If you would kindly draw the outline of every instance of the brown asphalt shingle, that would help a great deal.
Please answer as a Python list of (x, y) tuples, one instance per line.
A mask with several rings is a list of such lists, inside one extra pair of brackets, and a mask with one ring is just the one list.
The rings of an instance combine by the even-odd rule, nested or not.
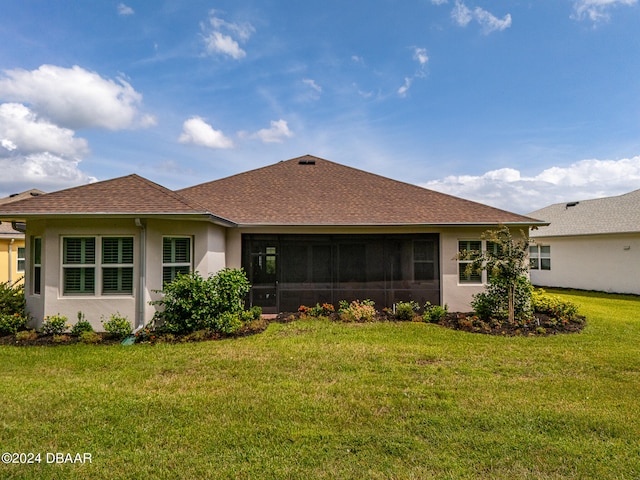
[(465, 223), (474, 224), (523, 223), (538, 223), (530, 218), (373, 174), (308, 155), (185, 189), (176, 192), (220, 216), (242, 225), (370, 225), (447, 224)]
[(202, 213), (205, 209), (185, 199), (175, 192), (134, 174), (106, 181), (89, 184), (15, 202), (0, 206), (0, 214), (23, 214), (28, 215), (41, 214), (80, 214), (113, 213), (117, 214), (132, 213), (149, 214), (166, 213), (178, 214), (183, 213)]

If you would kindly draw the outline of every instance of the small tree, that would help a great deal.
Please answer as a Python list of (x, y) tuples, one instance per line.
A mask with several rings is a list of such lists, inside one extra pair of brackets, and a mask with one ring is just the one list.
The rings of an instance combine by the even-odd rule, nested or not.
[(480, 272), (484, 270), (488, 273), (490, 281), (494, 281), (505, 286), (506, 290), (508, 309), (508, 322), (515, 323), (515, 298), (518, 285), (526, 275), (529, 269), (528, 249), (530, 241), (523, 231), (520, 239), (514, 239), (508, 227), (503, 225), (499, 230), (488, 230), (482, 234), (481, 238), (487, 242), (487, 248), (484, 252), (472, 251), (461, 251), (456, 258), (462, 260), (471, 260), (464, 271), (468, 274)]

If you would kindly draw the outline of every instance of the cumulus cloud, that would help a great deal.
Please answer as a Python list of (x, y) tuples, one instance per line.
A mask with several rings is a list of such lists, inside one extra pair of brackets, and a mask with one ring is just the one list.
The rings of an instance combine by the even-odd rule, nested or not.
[(75, 137), (75, 131), (60, 127), (40, 117), (24, 105), (15, 103), (0, 104), (0, 169), (6, 174), (0, 177), (0, 191), (4, 194), (13, 193), (31, 188), (39, 188), (49, 191), (95, 181), (95, 178), (83, 173), (79, 168), (82, 157), (88, 154), (89, 150), (86, 140)]
[(247, 134), (243, 132), (238, 133), (241, 137), (245, 137), (258, 139), (265, 143), (282, 143), (285, 138), (290, 138), (295, 134), (290, 130), (286, 121), (282, 119), (275, 121), (270, 121), (270, 128), (261, 129), (252, 134)]
[(413, 47), (414, 52), (412, 58), (418, 62), (418, 68), (414, 75), (410, 77), (405, 77), (404, 82), (402, 86), (398, 88), (397, 92), (398, 96), (405, 98), (407, 94), (412, 85), (414, 80), (417, 78), (426, 77), (426, 67), (429, 60), (426, 48)]
[(232, 148), (234, 145), (232, 140), (224, 135), (221, 131), (215, 129), (200, 117), (194, 116), (187, 120), (183, 124), (183, 131), (179, 138), (179, 143), (192, 144), (213, 148), (225, 149)]
[(245, 43), (256, 30), (250, 23), (238, 23), (228, 22), (218, 16), (216, 11), (212, 10), (209, 14), (208, 22), (201, 26), (206, 52), (211, 55), (222, 54), (230, 57), (236, 60), (243, 59), (246, 55), (246, 51), (241, 48), (240, 43)]
[(133, 9), (123, 3), (121, 3), (117, 5), (118, 14), (122, 16), (127, 16), (132, 15), (135, 13)]
[(56, 124), (73, 129), (96, 127), (117, 130), (139, 127), (146, 127), (155, 124), (155, 120), (152, 116), (143, 114), (138, 110), (143, 98), (128, 82), (121, 78), (115, 80), (105, 79), (96, 73), (88, 71), (78, 66), (67, 68), (51, 65), (42, 65), (38, 69), (30, 71), (19, 69), (5, 70), (0, 77), (0, 98), (8, 101), (24, 103), (41, 115), (45, 116)]
[(512, 19), (510, 14), (506, 14), (501, 20), (489, 12), (479, 7), (472, 10), (460, 0), (456, 0), (455, 6), (450, 14), (455, 23), (462, 27), (466, 27), (474, 19), (482, 28), (483, 33), (488, 34), (497, 31), (501, 31), (510, 27), (512, 23)]
[(637, 189), (640, 184), (640, 155), (629, 159), (613, 160), (588, 159), (576, 162), (567, 167), (550, 167), (533, 176), (524, 176), (517, 169), (507, 168), (490, 171), (480, 175), (472, 175), (450, 176), (421, 185), (427, 188), (491, 205), (503, 209), (520, 213), (528, 213), (553, 203), (602, 197), (623, 194)]
[(610, 18), (610, 10), (617, 6), (631, 6), (636, 4), (638, 0), (574, 0), (573, 5), (574, 12), (573, 10), (572, 18), (579, 20), (589, 19), (594, 22), (605, 21)]

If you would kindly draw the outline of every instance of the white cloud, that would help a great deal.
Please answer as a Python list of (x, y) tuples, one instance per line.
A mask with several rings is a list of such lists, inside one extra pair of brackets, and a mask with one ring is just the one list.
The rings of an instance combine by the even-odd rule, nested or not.
[[(291, 138), (294, 134), (290, 130), (286, 121), (281, 119), (279, 120), (270, 122), (270, 128), (262, 129), (253, 134), (248, 136), (250, 138), (256, 138), (260, 140), (264, 143), (281, 143), (286, 138)], [(240, 132), (240, 136), (247, 136), (244, 132)]]
[(518, 170), (506, 168), (491, 171), (475, 176), (471, 175), (451, 176), (438, 180), (427, 182), (424, 187), (469, 199), (519, 213), (527, 213), (551, 204), (567, 201), (588, 199), (622, 194), (637, 189), (640, 184), (640, 155), (629, 159), (613, 160), (600, 160), (594, 159), (578, 161), (567, 167), (554, 167), (548, 168), (531, 177), (522, 176)]
[(449, 1), (447, 0), (431, 0), (431, 3), (435, 5), (442, 5), (447, 3)]
[(511, 26), (512, 21), (511, 14), (506, 14), (501, 20), (489, 12), (477, 6), (473, 11), (460, 0), (457, 0), (451, 14), (452, 19), (461, 27), (466, 27), (473, 19), (481, 26), (484, 33), (487, 34), (497, 31), (502, 31)]
[(213, 127), (207, 123), (201, 117), (195, 116), (187, 120), (183, 124), (183, 131), (179, 138), (179, 143), (192, 144), (213, 148), (227, 149), (233, 147), (233, 141), (224, 135), (221, 131), (213, 129)]
[(49, 191), (94, 181), (95, 178), (83, 173), (78, 167), (81, 160), (89, 151), (86, 139), (76, 138), (73, 130), (62, 128), (39, 117), (24, 105), (13, 103), (0, 104), (0, 168), (4, 173), (0, 178), (0, 192), (13, 193), (31, 188), (39, 188)]
[(407, 93), (411, 86), (413, 81), (413, 77), (405, 77), (405, 83), (398, 89), (397, 94), (401, 97), (406, 97)]
[(312, 79), (303, 79), (303, 83), (308, 86), (314, 90), (319, 93), (322, 93), (323, 90), (321, 86), (317, 85), (315, 81)]
[(220, 54), (226, 55), (238, 60), (246, 56), (246, 51), (240, 47), (240, 42), (246, 42), (255, 31), (255, 28), (249, 23), (238, 23), (228, 22), (217, 16), (215, 9), (209, 12), (209, 23), (202, 25), (203, 36), (207, 53), (211, 55)]
[(118, 13), (119, 15), (124, 16), (132, 15), (135, 13), (133, 9), (123, 3), (119, 3), (117, 7)]
[(424, 48), (415, 47), (414, 50), (414, 54), (413, 58), (418, 61), (420, 65), (426, 65), (429, 60), (426, 49)]
[(67, 68), (51, 65), (42, 65), (37, 70), (29, 71), (19, 69), (5, 70), (0, 78), (0, 99), (28, 104), (35, 112), (48, 118), (57, 124), (74, 129), (96, 127), (117, 130), (138, 127), (145, 127), (155, 124), (154, 116), (140, 114), (138, 108), (142, 101), (142, 95), (123, 79), (119, 78), (115, 81), (103, 78), (95, 72), (88, 71), (78, 66)]
[(409, 77), (405, 77), (405, 81), (403, 85), (397, 89), (397, 95), (403, 98), (406, 97), (408, 92), (416, 78), (421, 78), (426, 76), (425, 72), (429, 59), (426, 48), (413, 47), (414, 51), (413, 55), (413, 59), (418, 62), (418, 68), (416, 72), (413, 76)]
[(574, 10), (572, 17), (577, 20), (589, 19), (594, 22), (608, 20), (610, 17), (609, 10), (617, 6), (631, 6), (636, 4), (638, 0), (574, 0), (573, 4)]

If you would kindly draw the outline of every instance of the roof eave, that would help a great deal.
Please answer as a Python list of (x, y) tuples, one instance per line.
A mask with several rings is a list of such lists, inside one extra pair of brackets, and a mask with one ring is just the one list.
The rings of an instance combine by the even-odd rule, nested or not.
[(489, 228), (501, 225), (528, 227), (533, 227), (548, 226), (550, 223), (536, 221), (530, 222), (447, 222), (425, 223), (328, 223), (238, 223), (234, 225), (240, 228), (258, 228), (281, 227), (293, 228), (300, 227), (310, 228), (331, 227), (339, 228), (348, 227), (364, 228), (385, 227), (402, 228), (419, 227), (423, 228), (436, 227), (480, 227)]
[(209, 212), (94, 212), (88, 213), (84, 212), (35, 212), (27, 214), (14, 214), (0, 215), (0, 221), (15, 222), (26, 222), (30, 219), (39, 219), (43, 218), (50, 219), (62, 219), (81, 218), (85, 219), (116, 218), (147, 218), (170, 219), (182, 218), (187, 219), (207, 220), (217, 225), (228, 227), (236, 226), (235, 222), (219, 216), (214, 215)]

